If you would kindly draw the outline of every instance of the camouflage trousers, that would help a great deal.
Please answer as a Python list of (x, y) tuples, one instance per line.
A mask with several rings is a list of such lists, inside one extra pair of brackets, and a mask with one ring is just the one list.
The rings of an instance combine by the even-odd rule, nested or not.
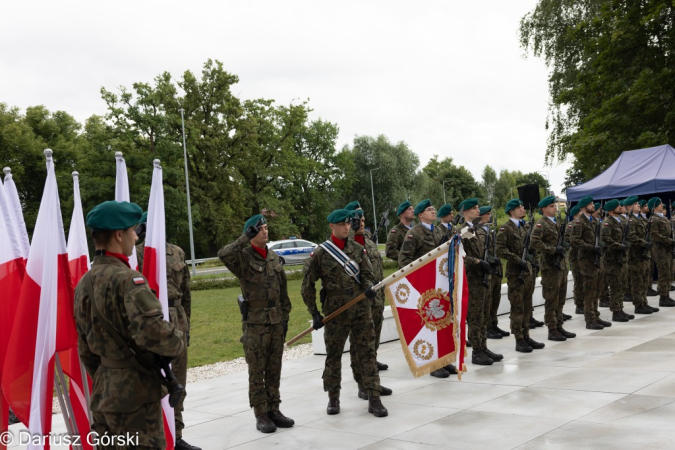
[(283, 328), (281, 324), (251, 324), (244, 322), (242, 324), (243, 334), (240, 340), (242, 342), (248, 367), (249, 381), (249, 395), (250, 405), (253, 409), (256, 416), (272, 411), (278, 411), (280, 402), (280, 377), (284, 344)]
[(630, 285), (630, 291), (632, 298), (632, 302), (634, 306), (646, 305), (647, 301), (646, 294), (648, 286), (648, 281), (649, 261), (640, 255), (632, 255), (628, 261), (628, 279), (631, 280)]
[[(467, 318), (468, 324), (468, 332), (467, 336), (474, 350), (485, 349), (487, 325), (490, 315), (491, 300), (488, 296), (488, 289), (482, 283), (483, 276), (466, 273), (469, 291), (468, 310), (468, 314)], [(488, 278), (488, 286), (489, 284), (489, 276)]]
[(184, 403), (187, 393), (187, 376), (188, 354), (188, 349), (187, 332), (189, 331), (189, 327), (186, 322), (179, 328), (184, 332), (183, 339), (185, 343), (185, 351), (171, 362), (172, 370), (178, 381), (185, 389), (184, 393), (181, 399), (174, 409), (176, 438), (177, 440), (182, 438), (182, 432), (185, 426), (183, 419)]
[[(347, 339), (351, 336), (350, 346), (354, 348), (354, 355), (351, 361), (351, 366), (354, 378), (361, 388), (365, 389), (370, 395), (379, 396), (380, 390), (380, 379), (376, 364), (375, 339), (375, 333), (369, 303), (363, 301), (348, 309), (324, 325), (324, 340), (327, 352), (323, 377), (324, 391), (328, 392), (330, 397), (339, 398), (341, 386), (342, 366), (342, 356)], [(328, 297), (324, 305), (324, 314), (327, 315), (336, 310), (352, 298), (340, 297)]]
[(670, 249), (659, 248), (655, 246), (653, 249), (654, 260), (658, 274), (657, 291), (660, 296), (669, 296), (670, 288), (673, 278), (673, 258)]
[(613, 261), (611, 262), (607, 261), (605, 268), (604, 285), (608, 285), (610, 293), (609, 304), (610, 310), (613, 312), (618, 312), (623, 311), (623, 299), (626, 293), (627, 283), (626, 279), (628, 275), (627, 264), (621, 265)]
[(518, 276), (509, 276), (507, 280), (508, 292), (508, 297), (510, 304), (510, 320), (511, 332), (517, 340), (522, 339), (529, 335), (529, 323), (532, 313), (532, 293), (530, 290), (530, 278), (534, 278), (532, 271), (524, 276), (524, 282), (519, 279)]
[(501, 289), (502, 283), (501, 277), (495, 276), (491, 276), (489, 285), (488, 294), (490, 306), (489, 315), (488, 328), (496, 328), (498, 325), (498, 312), (500, 304), (501, 296)]
[[(98, 448), (122, 450), (126, 449), (151, 450), (164, 450), (167, 446), (165, 437), (162, 408), (160, 400), (141, 405), (136, 411), (120, 413), (97, 411), (92, 411), (92, 432), (98, 433), (101, 444), (105, 444), (112, 439), (114, 443), (106, 446), (98, 444)], [(115, 445), (115, 438), (119, 444), (122, 437), (129, 435), (137, 445)], [(107, 434), (111, 438), (103, 438)]]
[[(383, 290), (380, 290), (371, 305), (371, 313), (374, 329), (374, 341), (375, 355), (377, 360), (377, 351), (379, 347), (383, 319), (384, 303), (384, 295)], [(356, 366), (355, 365), (354, 361), (358, 361), (358, 357), (352, 333), (350, 332), (349, 338), (350, 346), (350, 358), (352, 367)], [(360, 389), (363, 389), (360, 371), (353, 370), (353, 376)]]
[(556, 267), (542, 270), (541, 275), (542, 294), (545, 300), (545, 323), (549, 329), (556, 329), (563, 326), (563, 309), (567, 293), (567, 271), (557, 270)]
[(573, 283), (573, 296), (575, 307), (583, 310), (584, 305), (583, 300), (581, 293), (581, 288), (580, 283), (577, 282), (580, 278), (579, 266), (576, 260), (570, 260), (570, 269), (572, 273), (574, 282)]
[(575, 287), (579, 287), (579, 295), (582, 300), (584, 314), (584, 318), (587, 323), (594, 322), (599, 318), (598, 303), (598, 298), (600, 290), (601, 280), (604, 276), (604, 270), (595, 266), (593, 261), (580, 261), (578, 265), (578, 279), (575, 277)]

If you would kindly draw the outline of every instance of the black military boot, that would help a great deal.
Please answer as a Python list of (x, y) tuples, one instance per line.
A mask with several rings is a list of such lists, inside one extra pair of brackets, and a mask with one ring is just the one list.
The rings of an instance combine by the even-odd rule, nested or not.
[(279, 411), (272, 411), (268, 412), (268, 416), (277, 427), (282, 428), (289, 428), (294, 426), (294, 420), (287, 417)]
[(604, 326), (598, 322), (596, 321), (586, 322), (586, 329), (596, 330), (600, 330), (604, 329)]
[(380, 385), (380, 396), (387, 396), (392, 395), (393, 392), (392, 389)]
[(555, 328), (551, 328), (553, 329), (549, 329), (548, 336), (548, 340), (553, 341), (558, 341), (562, 342), (567, 340), (566, 337), (559, 333), (557, 329)]
[(365, 389), (359, 388), (358, 391), (358, 397), (365, 400), (368, 400), (368, 395)]
[(654, 307), (648, 304), (646, 304), (647, 307), (651, 309), (653, 313), (660, 311), (660, 309), (656, 307)]
[(616, 311), (618, 312), (613, 312), (612, 319), (612, 321), (617, 322), (628, 322), (629, 320), (629, 318), (624, 314), (620, 311)]
[(633, 300), (633, 298), (631, 294), (625, 294), (623, 300), (623, 302), (632, 302)]
[(563, 321), (566, 321), (572, 319), (572, 316), (567, 314), (563, 313)]
[(377, 417), (385, 417), (389, 414), (387, 410), (382, 404), (379, 396), (375, 396), (371, 395), (369, 398), (368, 412), (373, 414)]
[(510, 336), (510, 332), (501, 329), (497, 326), (495, 326), (494, 329), (498, 332), (504, 337), (506, 337)]
[(467, 348), (471, 348), (472, 346), (471, 341), (468, 339), (466, 339), (466, 346)]
[(659, 293), (650, 286), (647, 291), (646, 295), (651, 297), (653, 296), (657, 296), (658, 294)]
[(256, 429), (264, 433), (268, 433), (275, 432), (277, 428), (275, 424), (271, 420), (266, 413), (256, 416)]
[(612, 326), (612, 323), (608, 321), (605, 321), (599, 318), (598, 317), (597, 322), (606, 328)]
[(335, 415), (340, 413), (340, 402), (338, 397), (329, 397), (329, 400), (327, 408), (327, 414), (330, 415)]
[(543, 327), (544, 325), (544, 323), (535, 319), (534, 317), (530, 317), (529, 326), (530, 329), (532, 329), (536, 327)]
[(576, 333), (570, 332), (566, 330), (561, 326), (558, 326), (557, 329), (558, 333), (565, 337), (566, 338), (574, 338), (576, 337)]
[(538, 342), (532, 339), (528, 336), (525, 336), (525, 340), (528, 345), (534, 349), (542, 349), (546, 346), (544, 345), (546, 344)]
[(670, 291), (672, 292), (675, 291), (675, 286), (671, 285), (670, 287)]
[(648, 305), (639, 305), (635, 307), (635, 314), (652, 314), (653, 311), (652, 310)]
[(600, 300), (599, 303), (599, 307), (607, 308), (609, 307), (609, 303), (608, 300)]
[(444, 368), (440, 368), (430, 373), (430, 377), (431, 376), (439, 378), (446, 378), (450, 376), (450, 373), (446, 370)]
[(498, 354), (493, 352), (486, 347), (484, 350), (485, 354), (495, 362), (499, 362), (503, 360), (503, 356), (502, 354)]
[(583, 308), (581, 307), (576, 307), (575, 312), (575, 314), (579, 315), (583, 315), (584, 313)]
[(182, 439), (178, 439), (174, 447), (175, 450), (203, 450), (199, 447), (197, 447), (189, 444), (181, 438)]
[(528, 353), (532, 352), (533, 350), (531, 346), (523, 339), (517, 339), (516, 341), (516, 345), (515, 349), (517, 352)]
[(629, 320), (631, 320), (635, 319), (635, 316), (631, 314), (629, 314), (622, 310), (621, 312), (626, 316), (627, 316)]
[(489, 328), (486, 333), (486, 337), (490, 339), (502, 339), (503, 335), (493, 328)]
[(664, 295), (660, 296), (659, 305), (661, 307), (674, 307), (675, 305), (675, 300), (672, 299), (667, 296), (662, 296)]
[(378, 361), (376, 361), (376, 365), (378, 370), (380, 371), (384, 371), (388, 369), (388, 365), (380, 362)]
[(450, 364), (448, 365), (443, 367), (450, 375), (454, 375), (458, 374), (457, 368), (452, 364)]
[(472, 353), (472, 362), (473, 364), (482, 365), (491, 365), (493, 364), (493, 360), (485, 354), (484, 350), (482, 349), (474, 349)]

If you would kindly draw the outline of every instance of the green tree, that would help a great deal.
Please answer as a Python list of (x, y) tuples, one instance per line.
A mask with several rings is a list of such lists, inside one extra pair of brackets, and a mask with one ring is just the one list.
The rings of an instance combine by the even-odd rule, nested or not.
[(482, 185), (486, 195), (486, 200), (488, 204), (493, 204), (495, 200), (495, 188), (498, 178), (496, 173), (494, 169), (490, 166), (486, 165), (483, 171), (482, 176)]
[(462, 166), (455, 165), (452, 158), (447, 157), (442, 160), (438, 161), (438, 154), (433, 157), (422, 170), (422, 174), (428, 178), (418, 183), (420, 199), (427, 198), (431, 198), (432, 202), (437, 205), (443, 205), (444, 193), (443, 183), (445, 180), (445, 199), (448, 204), (452, 204), (456, 208), (459, 203), (465, 199), (470, 198), (477, 197), (480, 203), (486, 203), (486, 193), (483, 187), (475, 179), (469, 170)]

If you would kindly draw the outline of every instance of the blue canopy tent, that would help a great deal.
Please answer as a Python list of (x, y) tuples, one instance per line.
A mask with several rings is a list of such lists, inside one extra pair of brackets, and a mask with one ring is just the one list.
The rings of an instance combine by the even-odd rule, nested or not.
[(663, 200), (670, 199), (675, 200), (675, 149), (668, 144), (660, 146), (623, 152), (620, 156), (608, 169), (588, 182), (566, 189), (568, 201), (575, 202), (588, 195), (592, 196), (594, 200), (622, 198), (632, 195), (647, 198), (656, 195), (660, 196)]

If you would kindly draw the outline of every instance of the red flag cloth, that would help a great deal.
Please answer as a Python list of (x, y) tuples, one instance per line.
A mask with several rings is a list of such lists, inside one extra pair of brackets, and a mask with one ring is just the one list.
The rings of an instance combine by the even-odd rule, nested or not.
[[(33, 236), (33, 240), (27, 262), (15, 319), (3, 368), (2, 388), (11, 408), (33, 435), (47, 435), (51, 430), (54, 364), (55, 352), (74, 347), (77, 342), (73, 306), (73, 289), (70, 277), (56, 178), (50, 150), (46, 150), (47, 162), (47, 178)], [(49, 448), (48, 441), (45, 446), (30, 443), (28, 449)]]
[(396, 321), (403, 351), (412, 373), (416, 377), (422, 376), (456, 361), (460, 372), (465, 368), (463, 361), (465, 338), (465, 325), (466, 309), (461, 300), (465, 284), (463, 263), (464, 253), (460, 237), (454, 237), (447, 253), (441, 254), (403, 277), (391, 281), (385, 288), (385, 294), (392, 308), (392, 313)]
[[(156, 292), (164, 313), (164, 320), (169, 321), (166, 263), (166, 241), (165, 218), (164, 197), (162, 179), (162, 170), (159, 164), (159, 160), (154, 160), (154, 168), (149, 200), (143, 266), (143, 275), (147, 279), (149, 287)], [(173, 408), (168, 404), (168, 396), (162, 399), (162, 407), (164, 415), (164, 425), (167, 444), (167, 450), (173, 450), (175, 443), (175, 421)]]

